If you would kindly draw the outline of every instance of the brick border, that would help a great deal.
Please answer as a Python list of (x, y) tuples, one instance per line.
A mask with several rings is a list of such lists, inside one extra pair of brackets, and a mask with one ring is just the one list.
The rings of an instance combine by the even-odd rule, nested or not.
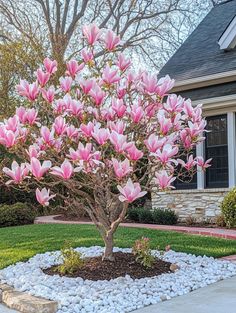
[[(171, 231), (173, 231), (191, 234), (221, 238), (226, 239), (231, 239), (236, 240), (236, 230), (225, 229), (221, 228), (209, 228), (191, 227), (177, 226), (159, 225), (151, 224), (129, 223), (121, 223), (120, 225), (124, 227), (144, 228), (151, 229)], [(87, 224), (91, 225), (94, 223), (90, 222), (69, 221), (55, 220), (55, 217), (60, 215), (51, 215), (49, 216), (45, 216), (37, 217), (34, 222), (36, 224)]]
[(55, 301), (53, 301), (39, 297), (32, 296), (32, 295), (14, 290), (13, 287), (10, 286), (6, 284), (0, 284), (0, 303), (4, 304), (8, 307), (12, 309), (18, 310), (20, 312), (24, 313), (28, 312), (33, 313), (56, 313), (56, 312), (58, 308), (58, 303)]

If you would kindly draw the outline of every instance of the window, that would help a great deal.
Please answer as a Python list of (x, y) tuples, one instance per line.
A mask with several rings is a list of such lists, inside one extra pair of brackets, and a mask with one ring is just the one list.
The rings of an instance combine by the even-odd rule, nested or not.
[(213, 188), (228, 187), (228, 154), (227, 131), (227, 115), (221, 115), (219, 116), (207, 117), (207, 130), (210, 131), (206, 133), (205, 150), (205, 155), (206, 159), (213, 158), (211, 167), (207, 169), (206, 174), (206, 188)]

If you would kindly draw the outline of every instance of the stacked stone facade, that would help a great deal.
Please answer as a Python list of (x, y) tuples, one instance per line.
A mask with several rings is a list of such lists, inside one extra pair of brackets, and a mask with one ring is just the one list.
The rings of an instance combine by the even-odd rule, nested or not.
[(204, 189), (182, 190), (174, 190), (166, 192), (158, 192), (152, 194), (152, 208), (168, 208), (174, 210), (178, 215), (180, 221), (185, 221), (187, 217), (192, 217), (196, 219), (196, 221), (200, 222), (204, 220), (209, 220), (214, 221), (221, 212), (220, 205), (225, 195), (229, 190), (228, 188), (223, 188), (219, 189)]

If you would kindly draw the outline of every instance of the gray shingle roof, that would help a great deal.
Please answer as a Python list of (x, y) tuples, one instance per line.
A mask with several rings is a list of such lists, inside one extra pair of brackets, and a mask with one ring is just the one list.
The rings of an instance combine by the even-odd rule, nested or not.
[(236, 49), (226, 52), (221, 50), (217, 42), (222, 34), (236, 14), (236, 0), (231, 0), (216, 6), (212, 9), (199, 25), (164, 66), (159, 73), (159, 77), (168, 74), (173, 78), (179, 81), (182, 80), (228, 71), (236, 69)]

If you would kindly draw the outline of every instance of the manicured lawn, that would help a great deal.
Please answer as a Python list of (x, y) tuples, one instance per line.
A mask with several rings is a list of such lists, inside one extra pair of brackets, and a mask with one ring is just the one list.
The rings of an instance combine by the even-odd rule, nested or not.
[[(92, 225), (33, 225), (17, 227), (1, 228), (0, 231), (0, 269), (18, 261), (24, 261), (36, 254), (48, 251), (59, 250), (62, 246), (65, 240), (70, 241), (73, 247), (81, 246), (104, 245), (97, 230)], [(142, 236), (149, 237), (152, 243), (152, 248), (159, 248), (163, 249), (166, 245), (170, 244), (172, 249), (179, 251), (200, 255), (204, 255), (218, 257), (232, 254), (236, 254), (236, 240), (230, 240), (199, 236), (195, 235), (190, 235), (167, 231), (151, 230), (136, 228), (122, 228), (120, 227), (116, 235), (115, 241), (115, 245), (121, 247), (131, 247), (134, 241)]]

